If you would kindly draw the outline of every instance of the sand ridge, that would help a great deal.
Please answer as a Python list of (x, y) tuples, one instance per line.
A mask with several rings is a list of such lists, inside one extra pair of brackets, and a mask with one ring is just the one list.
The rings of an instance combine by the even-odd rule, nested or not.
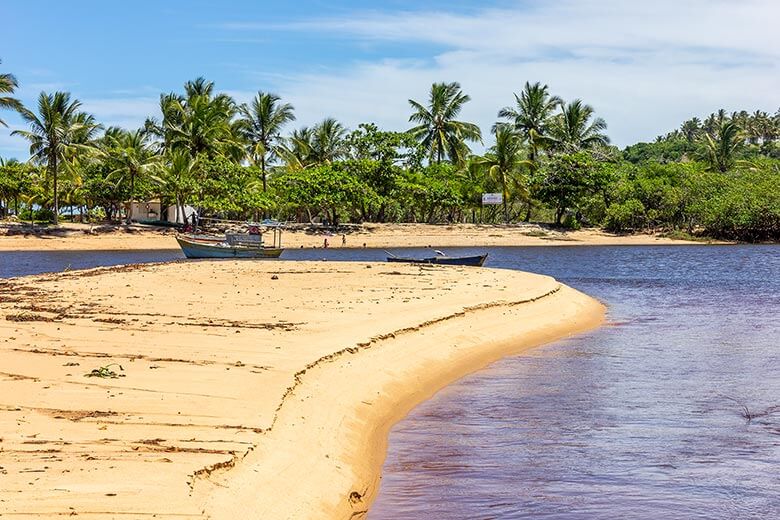
[[(0, 474), (0, 515), (56, 518), (64, 514), (105, 518), (244, 518), (248, 512), (270, 518), (344, 518), (365, 513), (376, 491), (388, 428), (409, 409), (448, 382), (507, 353), (599, 324), (604, 307), (548, 277), (501, 270), (358, 263), (205, 261), (95, 269), (0, 281)], [(84, 377), (102, 366), (117, 377)]]

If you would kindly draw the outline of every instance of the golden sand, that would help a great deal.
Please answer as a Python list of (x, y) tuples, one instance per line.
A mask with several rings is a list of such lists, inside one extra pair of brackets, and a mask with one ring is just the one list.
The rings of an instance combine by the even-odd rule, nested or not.
[[(602, 304), (545, 276), (503, 270), (358, 263), (205, 261), (109, 268), (0, 280), (0, 515), (4, 518), (59, 518), (73, 514), (81, 518), (361, 518), (375, 496), (389, 428), (415, 405), (448, 383), (499, 358), (600, 324), (605, 313)], [(85, 377), (101, 366), (118, 377)]]

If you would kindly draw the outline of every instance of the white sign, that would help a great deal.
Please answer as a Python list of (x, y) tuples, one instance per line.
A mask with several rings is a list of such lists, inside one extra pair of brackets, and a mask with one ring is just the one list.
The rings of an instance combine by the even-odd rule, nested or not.
[(482, 193), (482, 205), (499, 205), (503, 203), (502, 193)]

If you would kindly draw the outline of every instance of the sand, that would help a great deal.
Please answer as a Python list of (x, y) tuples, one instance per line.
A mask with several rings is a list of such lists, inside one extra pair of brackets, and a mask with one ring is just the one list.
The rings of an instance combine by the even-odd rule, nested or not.
[[(203, 261), (118, 267), (0, 280), (0, 516), (10, 518), (212, 518), (362, 518), (376, 495), (389, 428), (413, 407), (450, 382), (501, 357), (599, 325), (605, 316), (602, 304), (547, 277), (506, 270), (356, 263)], [(118, 377), (84, 377), (101, 366)]]
[[(395, 248), (400, 247), (431, 247), (530, 246), (617, 245), (657, 245), (698, 244), (702, 243), (682, 240), (675, 240), (650, 234), (616, 235), (593, 229), (566, 232), (544, 228), (534, 224), (522, 224), (505, 226), (461, 224), (452, 225), (402, 224), (363, 224), (346, 233), (347, 247)], [(106, 233), (90, 233), (90, 226), (70, 224), (64, 227), (66, 236), (40, 235), (33, 234), (4, 236), (0, 230), (0, 251), (43, 250), (153, 250), (178, 249), (174, 230), (152, 231), (137, 225), (129, 233), (123, 230)], [(283, 245), (290, 248), (311, 247), (322, 247), (327, 237), (330, 247), (343, 247), (341, 234), (294, 231), (285, 231), (283, 235)]]

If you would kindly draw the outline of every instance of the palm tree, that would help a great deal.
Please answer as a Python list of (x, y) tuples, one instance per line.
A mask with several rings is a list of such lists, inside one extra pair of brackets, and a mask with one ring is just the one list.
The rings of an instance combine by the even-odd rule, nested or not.
[(130, 206), (126, 216), (126, 223), (130, 224), (132, 216), (132, 205), (135, 195), (135, 183), (138, 178), (150, 174), (159, 163), (160, 157), (153, 153), (147, 134), (144, 130), (129, 131), (112, 127), (106, 132), (104, 150), (105, 158), (110, 167), (109, 178), (117, 179), (116, 183), (129, 182), (129, 192)]
[(244, 154), (239, 130), (241, 125), (233, 119), (237, 112), (236, 104), (232, 98), (224, 94), (213, 95), (214, 84), (201, 78), (185, 83), (185, 97), (173, 93), (160, 95), (160, 109), (163, 116), (162, 123), (151, 118), (146, 121), (145, 129), (162, 140), (160, 147), (163, 151), (181, 148), (188, 150), (193, 157), (204, 155), (210, 158), (222, 156), (240, 160)]
[(733, 121), (723, 120), (714, 136), (707, 133), (704, 134), (704, 142), (706, 153), (706, 159), (711, 169), (723, 172), (728, 171), (734, 164), (736, 157), (736, 153), (743, 143), (742, 135), (739, 126)]
[(317, 164), (330, 163), (342, 157), (346, 152), (346, 143), (345, 139), (347, 132), (346, 128), (333, 118), (326, 118), (314, 127), (311, 131), (311, 142), (310, 147), (313, 161)]
[(199, 159), (193, 157), (185, 150), (177, 150), (169, 152), (165, 159), (165, 165), (150, 177), (160, 186), (162, 192), (173, 196), (176, 207), (178, 221), (180, 216), (182, 221), (186, 218), (185, 207), (188, 197), (192, 192), (195, 186), (196, 177), (200, 166)]
[(410, 116), (409, 121), (419, 124), (408, 131), (429, 152), (429, 160), (439, 163), (446, 157), (453, 163), (462, 163), (469, 150), (466, 141), (481, 142), (481, 133), (479, 127), (472, 123), (455, 120), (466, 102), (470, 100), (469, 96), (463, 93), (458, 82), (451, 83), (434, 83), (431, 88), (429, 99), (427, 107), (414, 100), (408, 100), (415, 112)]
[(514, 94), (516, 102), (516, 107), (505, 107), (499, 111), (498, 117), (506, 119), (514, 126), (515, 130), (519, 131), (529, 144), (529, 160), (535, 162), (539, 147), (547, 133), (548, 126), (553, 113), (557, 108), (563, 105), (561, 97), (549, 95), (549, 87), (538, 82), (533, 84), (526, 82), (520, 95)]
[(313, 161), (312, 157), (313, 139), (313, 129), (309, 127), (301, 127), (303, 128), (294, 130), (289, 138), (283, 140), (278, 151), (284, 162), (287, 169), (292, 170), (301, 170), (311, 165)]
[(38, 100), (38, 115), (25, 108), (20, 111), (22, 118), (30, 124), (30, 131), (16, 130), (11, 135), (20, 135), (29, 141), (31, 160), (36, 163), (46, 165), (48, 173), (53, 180), (54, 225), (58, 223), (59, 204), (58, 195), (58, 176), (62, 163), (72, 156), (74, 152), (88, 146), (87, 141), (98, 127), (92, 118), (80, 112), (81, 103), (77, 100), (70, 100), (70, 93), (60, 92), (49, 94), (42, 92)]
[[(0, 94), (12, 94), (18, 86), (16, 78), (11, 74), (3, 73), (5, 74), (0, 74)], [(22, 110), (22, 105), (20, 101), (12, 97), (0, 95), (0, 109), (10, 109), (18, 111)], [(7, 127), (7, 124), (0, 118), (0, 125)]]
[(531, 161), (524, 159), (523, 152), (524, 144), (522, 136), (505, 124), (495, 126), (495, 133), (496, 143), (484, 156), (475, 158), (471, 163), (472, 167), (485, 171), (491, 177), (500, 183), (502, 187), (503, 211), (505, 224), (509, 222), (508, 206), (509, 194), (509, 183), (513, 184), (523, 196), (527, 196), (527, 188), (520, 178), (521, 168), (531, 166)]
[(586, 149), (609, 144), (609, 139), (603, 132), (607, 127), (606, 122), (601, 118), (592, 119), (594, 112), (593, 108), (577, 99), (563, 106), (560, 113), (554, 117), (549, 129), (549, 139), (555, 148), (568, 153), (575, 152), (582, 149)]
[(295, 120), (294, 109), (290, 103), (280, 104), (281, 97), (270, 93), (259, 92), (249, 105), (245, 104), (239, 108), (239, 112), (242, 116), (243, 132), (250, 148), (250, 158), (256, 165), (259, 161), (261, 170), (263, 191), (267, 191), (267, 182), (266, 165), (269, 158), (277, 153), (280, 139), (280, 133), (285, 124)]
[(683, 135), (688, 142), (692, 142), (696, 140), (701, 131), (701, 121), (696, 117), (686, 121), (682, 124), (680, 130)]

